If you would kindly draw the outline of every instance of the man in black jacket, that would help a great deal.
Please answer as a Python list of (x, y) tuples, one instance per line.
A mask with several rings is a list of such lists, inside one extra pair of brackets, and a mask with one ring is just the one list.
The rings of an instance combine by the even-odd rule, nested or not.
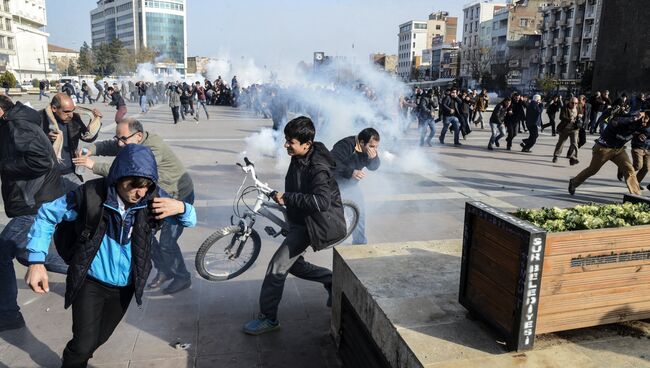
[(444, 139), (449, 126), (451, 124), (454, 131), (454, 146), (462, 146), (459, 139), (460, 135), (460, 111), (462, 107), (462, 101), (457, 97), (458, 90), (454, 88), (450, 91), (450, 95), (444, 98), (440, 105), (442, 120), (443, 118), (443, 127), (439, 139), (440, 143), (444, 145)]
[[(75, 173), (75, 166), (72, 160), (76, 156), (80, 140), (89, 143), (95, 142), (101, 127), (101, 121), (98, 119), (93, 119), (87, 126), (82, 120), (79, 114), (74, 112), (75, 106), (72, 99), (66, 93), (58, 93), (52, 99), (49, 108), (52, 114), (49, 113), (48, 108), (40, 110), (40, 117), (42, 128), (52, 143), (62, 139), (61, 160), (58, 165), (58, 169), (63, 179), (64, 191), (66, 193), (75, 189), (81, 184), (81, 180)], [(93, 113), (96, 118), (101, 118), (101, 114), (97, 109), (93, 109)], [(53, 129), (55, 123), (58, 130)]]
[(303, 279), (322, 283), (330, 295), (327, 305), (331, 305), (332, 274), (330, 270), (313, 265), (305, 261), (302, 255), (310, 244), (314, 250), (321, 250), (343, 239), (347, 234), (340, 193), (333, 174), (335, 162), (326, 147), (321, 142), (314, 142), (315, 130), (313, 122), (308, 117), (300, 116), (289, 122), (284, 129), (286, 141), (284, 145), (292, 159), (285, 179), (285, 193), (275, 193), (273, 198), (278, 204), (286, 206), (289, 229), (287, 236), (270, 261), (263, 283), (260, 298), (260, 316), (244, 325), (244, 332), (251, 335), (258, 335), (275, 330), (280, 327), (277, 317), (278, 306), (281, 299), (285, 281), (288, 273)]
[(334, 144), (331, 154), (336, 163), (336, 167), (334, 171), (337, 182), (341, 188), (342, 196), (355, 202), (359, 209), (359, 218), (357, 226), (352, 233), (352, 244), (367, 244), (367, 239), (365, 233), (365, 206), (363, 194), (358, 184), (365, 177), (364, 168), (373, 171), (378, 169), (380, 165), (380, 159), (377, 151), (380, 139), (379, 133), (374, 128), (365, 128), (356, 136), (347, 137)]
[(0, 234), (0, 331), (24, 327), (24, 321), (17, 304), (17, 286), (13, 258), (18, 256), (20, 261), (26, 263), (25, 254), (21, 252), (26, 246), (28, 232), (42, 203), (50, 201), (63, 194), (61, 180), (56, 168), (55, 156), (52, 146), (40, 126), (40, 118), (38, 112), (18, 102), (14, 104), (9, 97), (0, 94), (0, 177), (2, 181), (2, 193), (6, 215), (11, 219)]
[(120, 92), (115, 90), (114, 87), (107, 87), (107, 93), (111, 100), (108, 104), (116, 107), (115, 122), (118, 123), (123, 120), (127, 112), (127, 108), (124, 99), (120, 93)]
[(597, 173), (604, 164), (611, 161), (618, 166), (619, 171), (623, 173), (629, 192), (632, 194), (640, 195), (640, 189), (635, 170), (625, 149), (625, 144), (636, 136), (639, 141), (643, 142), (648, 138), (645, 132), (650, 123), (650, 109), (639, 112), (635, 115), (621, 116), (613, 119), (604, 129), (597, 140), (593, 148), (593, 153), (590, 165), (569, 181), (568, 191), (572, 196), (575, 192), (576, 188), (589, 178)]

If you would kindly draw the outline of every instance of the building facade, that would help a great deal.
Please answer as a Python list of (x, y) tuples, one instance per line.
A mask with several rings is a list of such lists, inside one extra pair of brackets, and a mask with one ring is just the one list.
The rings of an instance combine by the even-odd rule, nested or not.
[(48, 53), (49, 63), (54, 75), (68, 75), (67, 70), (71, 63), (77, 64), (79, 57), (80, 52), (78, 50), (74, 50), (51, 44), (48, 44)]
[(593, 68), (595, 59), (598, 40), (599, 21), (602, 10), (602, 0), (563, 0), (556, 5), (543, 8), (543, 22), (541, 28), (542, 42), (541, 40), (540, 76), (546, 76), (565, 81), (565, 83), (579, 83), (583, 76), (588, 70)]
[(370, 63), (379, 69), (391, 74), (396, 74), (397, 70), (397, 65), (398, 61), (397, 55), (389, 55), (382, 53), (375, 53), (370, 55)]
[(0, 15), (0, 68), (11, 71), (19, 82), (26, 84), (35, 79), (48, 78), (52, 72), (49, 65), (47, 41), (49, 36), (44, 30), (47, 24), (45, 0), (3, 0)]
[[(647, 92), (650, 88), (650, 49), (648, 45), (650, 38), (650, 28), (644, 26), (650, 18), (650, 7), (640, 5), (638, 0), (602, 0), (601, 16), (594, 19), (600, 23), (597, 50), (595, 56), (595, 63), (592, 86), (592, 90), (609, 90), (613, 93), (627, 91), (628, 95), (635, 92)], [(592, 50), (596, 47), (592, 43)]]
[(399, 25), (398, 42), (398, 57), (397, 74), (399, 78), (407, 81), (411, 79), (411, 73), (413, 69), (419, 67), (422, 51), (427, 48), (427, 21), (410, 21)]
[(442, 79), (457, 78), (460, 67), (460, 43), (454, 42), (446, 44), (442, 38), (434, 38), (431, 53), (431, 63), (430, 72), (432, 80)]
[(136, 52), (144, 47), (154, 51), (158, 54), (155, 65), (156, 72), (164, 73), (172, 69), (185, 74), (187, 59), (186, 0), (98, 0), (96, 8), (92, 10), (90, 14), (91, 20), (92, 46), (110, 42), (114, 39), (119, 39), (124, 46)]
[(483, 56), (486, 52), (487, 32), (491, 32), (490, 26), (495, 12), (505, 7), (506, 3), (498, 3), (485, 0), (480, 0), (464, 7), (463, 12), (463, 18), (464, 20), (462, 42), (461, 65), (460, 75), (463, 80), (464, 84), (472, 86), (476, 84), (480, 66), (483, 62), (485, 57)]

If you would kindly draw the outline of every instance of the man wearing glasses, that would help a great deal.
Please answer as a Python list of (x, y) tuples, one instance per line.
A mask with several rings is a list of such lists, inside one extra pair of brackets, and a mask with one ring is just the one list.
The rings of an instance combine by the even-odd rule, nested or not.
[[(47, 111), (48, 107), (40, 111), (41, 123), (44, 131), (52, 143), (59, 141), (62, 146), (60, 153), (60, 159), (57, 167), (63, 179), (63, 188), (65, 193), (72, 191), (81, 184), (81, 177), (75, 174), (75, 165), (72, 160), (76, 155), (79, 148), (79, 140), (89, 143), (95, 142), (102, 124), (99, 119), (93, 119), (87, 126), (82, 120), (79, 114), (75, 113), (75, 106), (71, 97), (64, 93), (57, 93), (52, 99), (49, 107), (51, 114)], [(92, 113), (96, 117), (102, 117), (101, 113), (95, 108)]]
[[(137, 119), (127, 118), (117, 124), (115, 137), (111, 140), (97, 142), (89, 147), (89, 154), (72, 159), (75, 164), (84, 166), (92, 170), (94, 174), (107, 177), (111, 164), (95, 162), (90, 156), (116, 156), (122, 147), (132, 144), (139, 144), (149, 147), (153, 152), (157, 162), (159, 180), (158, 184), (172, 198), (188, 203), (193, 204), (194, 200), (194, 192), (192, 180), (181, 162), (170, 147), (157, 135), (144, 131), (142, 124)], [(178, 240), (182, 233), (184, 227), (169, 223), (162, 226), (160, 236), (160, 241), (155, 240), (152, 249), (152, 258), (159, 273), (149, 285), (150, 288), (160, 288), (167, 280), (174, 280), (163, 290), (163, 294), (172, 294), (190, 287), (191, 283), (191, 276), (186, 267), (178, 244)]]
[(583, 116), (581, 111), (578, 107), (578, 97), (572, 97), (566, 106), (561, 109), (560, 118), (560, 123), (557, 128), (557, 131), (559, 135), (558, 141), (555, 149), (552, 162), (556, 164), (558, 156), (560, 156), (564, 145), (568, 138), (570, 141), (569, 155), (570, 165), (575, 165), (579, 163), (577, 155), (578, 155), (578, 135)]

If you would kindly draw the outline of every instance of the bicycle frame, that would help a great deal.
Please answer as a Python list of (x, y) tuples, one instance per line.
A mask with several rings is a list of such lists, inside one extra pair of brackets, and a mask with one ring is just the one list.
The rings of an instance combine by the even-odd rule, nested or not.
[[(260, 215), (268, 219), (273, 223), (281, 228), (280, 234), (286, 235), (289, 229), (287, 218), (286, 208), (274, 202), (268, 200), (274, 192), (267, 184), (258, 180), (253, 163), (246, 158), (245, 159), (246, 166), (238, 164), (247, 175), (250, 174), (254, 181), (258, 193), (257, 198), (252, 210), (245, 211), (244, 216), (240, 218), (239, 225), (245, 234), (249, 234), (250, 230), (254, 225), (256, 220), (256, 216)], [(275, 214), (273, 210), (282, 212), (282, 218)]]

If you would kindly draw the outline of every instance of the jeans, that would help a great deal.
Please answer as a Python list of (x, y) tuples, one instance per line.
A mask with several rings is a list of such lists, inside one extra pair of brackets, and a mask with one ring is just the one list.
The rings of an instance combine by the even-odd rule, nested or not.
[[(596, 132), (598, 121), (599, 121), (602, 114), (603, 113), (595, 110), (591, 112), (590, 121), (590, 128), (589, 132), (593, 134), (594, 133)], [(601, 127), (601, 133), (603, 128), (604, 127)]]
[(429, 127), (430, 131), (428, 136), (426, 139), (426, 143), (430, 145), (432, 140), (435, 135), (436, 128), (434, 119), (430, 118), (423, 121), (420, 121), (419, 125), (420, 137), (420, 146), (423, 146), (425, 141), (425, 137), (427, 130), (427, 126)]
[(326, 287), (331, 287), (332, 281), (332, 272), (328, 269), (311, 264), (305, 261), (302, 255), (310, 242), (307, 229), (304, 225), (290, 224), (290, 228), (286, 238), (273, 256), (269, 264), (262, 286), (260, 294), (260, 312), (265, 317), (273, 320), (277, 320), (277, 313), (279, 304), (282, 297), (284, 285), (288, 272), (299, 278), (322, 283)]
[(460, 123), (457, 117), (453, 116), (448, 116), (443, 118), (443, 127), (439, 139), (441, 143), (444, 143), (444, 139), (450, 124), (451, 124), (454, 130), (454, 144), (460, 144), (459, 137), (460, 139)]
[(200, 107), (201, 108), (202, 106), (206, 115), (206, 119), (209, 119), (209, 115), (207, 111), (206, 102), (205, 100), (198, 100), (198, 103), (196, 109), (196, 119), (199, 120)]
[[(152, 239), (152, 258), (155, 266), (158, 271), (168, 277), (181, 280), (189, 280), (191, 276), (186, 267), (182, 253), (178, 244), (178, 240), (183, 233), (184, 227), (179, 224), (175, 224), (165, 221), (162, 225), (160, 232), (160, 240), (158, 241), (155, 236)], [(187, 197), (182, 199), (185, 203), (193, 204), (194, 200), (194, 193), (192, 192)]]
[(40, 90), (39, 93), (39, 101), (41, 101), (42, 97), (46, 97), (49, 98), (49, 94), (48, 96), (45, 92), (45, 90)]
[(91, 95), (87, 92), (84, 91), (82, 97), (82, 103), (85, 103), (86, 99), (87, 97), (89, 102), (91, 105), (92, 103), (92, 99)]
[(145, 95), (141, 95), (143, 96), (139, 96), (139, 103), (141, 110), (141, 112), (146, 113), (147, 111), (147, 100)]
[(490, 127), (492, 132), (488, 146), (491, 147), (495, 144), (502, 138), (506, 135), (504, 124), (500, 124), (490, 123)]
[[(27, 242), (27, 235), (35, 219), (35, 215), (25, 215), (12, 218), (0, 234), (0, 319), (10, 318), (20, 311), (17, 302), (17, 286), (15, 270), (13, 260), (17, 255), (17, 248), (24, 249)], [(22, 262), (26, 262), (26, 253), (21, 254)]]
[(109, 287), (91, 279), (86, 279), (79, 292), (72, 304), (72, 316), (73, 322), (72, 327), (73, 337), (67, 344), (63, 352), (62, 367), (86, 367), (88, 362), (97, 348), (106, 342), (125, 314), (134, 293), (134, 288), (132, 284), (125, 287)]
[(359, 215), (357, 227), (355, 229), (352, 233), (352, 244), (367, 244), (367, 239), (365, 233), (365, 219), (366, 215), (365, 210), (365, 202), (363, 194), (358, 184), (350, 181), (357, 179), (352, 179), (346, 183), (340, 183), (341, 197), (355, 202), (359, 210)]

